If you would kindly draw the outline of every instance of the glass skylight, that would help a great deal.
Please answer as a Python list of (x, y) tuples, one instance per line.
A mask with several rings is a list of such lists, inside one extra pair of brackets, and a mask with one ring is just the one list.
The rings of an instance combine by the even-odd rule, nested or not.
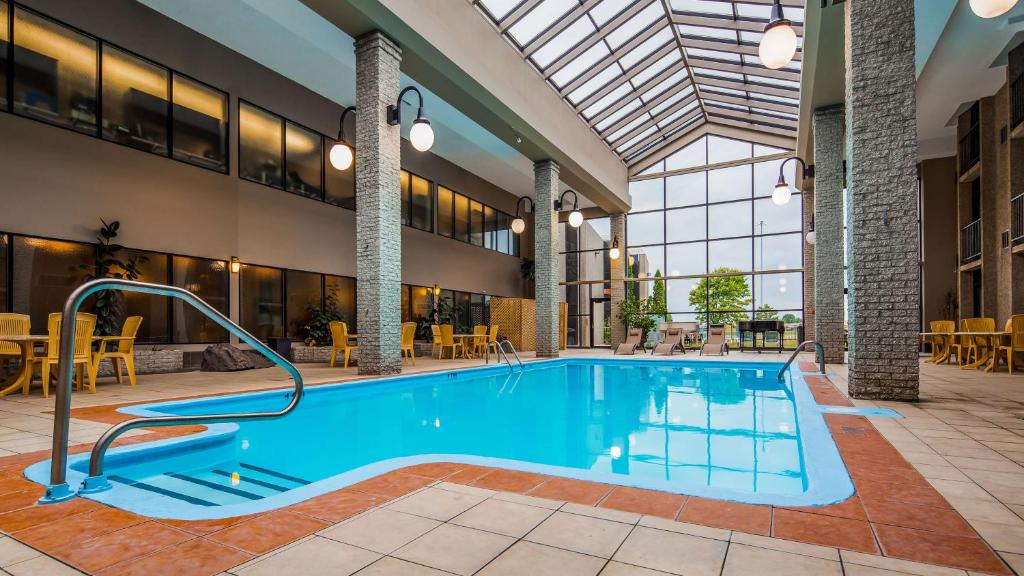
[[(795, 136), (802, 52), (798, 50), (794, 61), (780, 70), (769, 70), (760, 63), (756, 50), (772, 9), (769, 0), (470, 0), (503, 37), (527, 60), (595, 133), (629, 165), (638, 161), (684, 133), (712, 121)], [(802, 45), (804, 0), (781, 0)]]

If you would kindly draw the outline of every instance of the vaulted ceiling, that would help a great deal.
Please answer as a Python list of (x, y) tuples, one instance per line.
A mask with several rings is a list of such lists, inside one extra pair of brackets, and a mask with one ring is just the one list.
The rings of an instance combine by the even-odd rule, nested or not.
[[(703, 125), (716, 124), (790, 137), (796, 136), (802, 51), (785, 68), (774, 70), (764, 67), (757, 56), (758, 44), (770, 14), (772, 0), (469, 0), (513, 48), (544, 78), (549, 86), (627, 165), (634, 166)], [(786, 17), (791, 20), (802, 45), (803, 32), (803, 0), (782, 0)]]

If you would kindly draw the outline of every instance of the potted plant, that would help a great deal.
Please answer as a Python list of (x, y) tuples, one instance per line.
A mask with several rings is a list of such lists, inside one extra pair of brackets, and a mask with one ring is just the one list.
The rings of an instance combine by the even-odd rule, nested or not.
[(618, 318), (625, 324), (627, 328), (639, 328), (642, 333), (641, 342), (646, 343), (648, 335), (656, 326), (657, 319), (651, 314), (652, 298), (646, 298), (640, 299), (631, 293), (620, 303), (620, 308), (618, 314)]
[[(121, 251), (125, 248), (114, 241), (118, 235), (120, 224), (117, 220), (108, 223), (101, 219), (102, 226), (99, 230), (92, 263), (80, 265), (85, 272), (84, 281), (106, 278), (124, 279), (135, 281), (141, 276), (140, 265), (149, 259), (144, 256), (136, 255), (121, 259)], [(97, 317), (96, 334), (102, 336), (120, 334), (126, 313), (123, 293), (115, 290), (103, 290), (95, 293), (92, 308)]]
[(307, 312), (309, 320), (303, 329), (305, 333), (304, 343), (309, 347), (330, 345), (331, 339), (330, 323), (334, 321), (345, 322), (345, 316), (339, 311), (336, 294), (333, 289), (326, 295), (322, 306), (311, 304), (307, 305)]

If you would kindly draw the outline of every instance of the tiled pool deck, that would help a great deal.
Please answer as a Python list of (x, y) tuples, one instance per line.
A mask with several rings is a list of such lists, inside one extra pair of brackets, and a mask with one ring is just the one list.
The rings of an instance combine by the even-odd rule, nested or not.
[[(43, 489), (20, 476), (26, 464), (47, 458), (50, 399), (14, 396), (0, 400), (0, 449), (23, 453), (0, 458), (0, 531), (0, 569), (15, 575), (75, 574), (77, 569), (98, 574), (332, 574), (594, 574), (617, 575), (700, 574), (1014, 574), (1024, 567), (1024, 377), (961, 371), (953, 367), (922, 364), (922, 402), (916, 405), (885, 403), (905, 415), (901, 421), (829, 414), (825, 416), (858, 492), (840, 505), (812, 508), (755, 506), (460, 464), (431, 464), (406, 468), (277, 511), (239, 518), (197, 522), (153, 520), (82, 499), (54, 506), (34, 505)], [(114, 410), (123, 403), (281, 386), (283, 377), (265, 376), (258, 384), (249, 376), (181, 374), (143, 379), (138, 387), (103, 385), (95, 396), (75, 394), (75, 451), (83, 451), (109, 423), (124, 418)], [(831, 378), (806, 377), (820, 404), (847, 405), (843, 366), (830, 366)], [(338, 381), (337, 371), (303, 368), (311, 382)], [(166, 430), (127, 437), (126, 442), (147, 441), (172, 432)], [(420, 362), (422, 370), (453, 368), (450, 363)]]

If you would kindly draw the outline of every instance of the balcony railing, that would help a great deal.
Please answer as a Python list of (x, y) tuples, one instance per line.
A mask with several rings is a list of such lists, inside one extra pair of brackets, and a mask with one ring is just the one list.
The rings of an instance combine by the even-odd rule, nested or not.
[(1011, 121), (1010, 126), (1012, 130), (1024, 123), (1024, 74), (1020, 74), (1012, 83), (1010, 89), (1010, 111)]
[(981, 257), (981, 219), (977, 219), (961, 229), (960, 236), (960, 255), (961, 263), (966, 263), (976, 260)]
[(1011, 200), (1011, 215), (1012, 221), (1011, 232), (1012, 242), (1013, 244), (1024, 242), (1024, 194), (1020, 194)]
[(965, 174), (980, 160), (980, 126), (976, 122), (969, 130), (965, 136), (959, 142), (959, 148), (960, 176)]

